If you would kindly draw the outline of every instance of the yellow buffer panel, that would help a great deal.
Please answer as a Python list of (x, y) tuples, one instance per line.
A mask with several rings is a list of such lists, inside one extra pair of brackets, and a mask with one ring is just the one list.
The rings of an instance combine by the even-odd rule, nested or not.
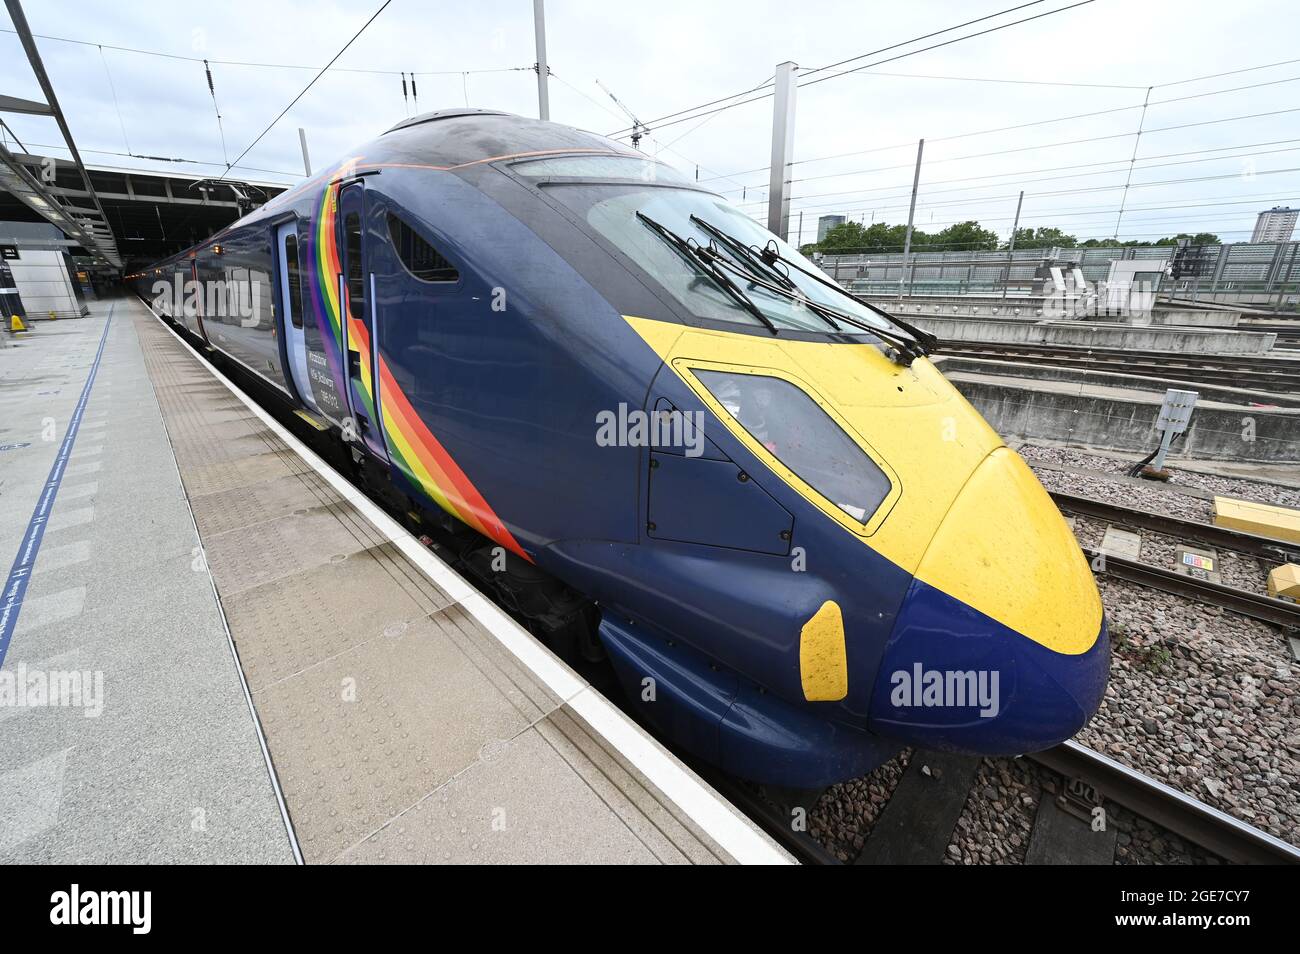
[(844, 628), (840, 607), (833, 601), (826, 601), (814, 615), (802, 627), (800, 641), (800, 671), (803, 693), (807, 701), (839, 701), (848, 693), (848, 675)]
[(1300, 510), (1217, 496), (1214, 499), (1214, 523), (1219, 526), (1248, 532), (1300, 544)]

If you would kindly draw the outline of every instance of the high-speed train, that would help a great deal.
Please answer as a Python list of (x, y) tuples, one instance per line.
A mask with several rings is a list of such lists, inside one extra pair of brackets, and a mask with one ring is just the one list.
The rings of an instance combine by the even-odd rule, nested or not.
[(190, 333), (261, 379), (278, 399), (344, 442), (360, 475), (453, 542), (441, 545), (559, 650), (608, 658), (632, 703), (674, 743), (740, 777), (803, 788), (858, 776), (909, 744), (980, 755), (1039, 751), (1075, 734), (1102, 701), (1110, 652), (1101, 602), (1088, 564), (1054, 504), (1028, 468), (926, 358), (932, 338), (841, 290), (803, 256), (717, 195), (666, 166), (598, 135), (499, 112), (456, 109), (410, 118), (193, 249), (130, 276), (133, 288)]

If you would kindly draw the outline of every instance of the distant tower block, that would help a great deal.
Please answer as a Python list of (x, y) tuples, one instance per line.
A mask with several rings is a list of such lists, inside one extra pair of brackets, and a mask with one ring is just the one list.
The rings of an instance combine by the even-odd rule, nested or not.
[(843, 215), (832, 214), (819, 216), (817, 230), (817, 242), (821, 242), (825, 239), (828, 232), (833, 228), (844, 223), (847, 218)]
[(1291, 241), (1294, 229), (1300, 216), (1300, 209), (1278, 206), (1269, 210), (1259, 212), (1252, 236), (1251, 242), (1286, 242)]

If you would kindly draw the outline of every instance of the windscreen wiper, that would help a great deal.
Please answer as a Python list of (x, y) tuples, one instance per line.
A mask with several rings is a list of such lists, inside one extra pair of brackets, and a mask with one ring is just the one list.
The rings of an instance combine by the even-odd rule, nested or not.
[(722, 269), (732, 272), (751, 286), (757, 286), (786, 299), (807, 306), (833, 330), (838, 332), (842, 330), (834, 317), (838, 312), (808, 300), (794, 284), (790, 283), (789, 287), (779, 286), (758, 275), (752, 267), (743, 268), (734, 261), (721, 253), (711, 239), (708, 247), (699, 247), (699, 254), (708, 259)]
[(774, 336), (779, 333), (777, 326), (727, 274), (719, 264), (722, 257), (714, 249), (704, 249), (692, 240), (685, 239), (638, 210), (636, 217), (677, 251), (685, 259), (709, 277), (733, 299), (761, 322)]
[[(937, 345), (937, 338), (892, 315), (851, 293), (837, 284), (783, 256), (772, 239), (762, 250), (747, 244), (695, 215), (691, 215), (692, 221), (730, 247), (743, 253), (748, 260), (763, 263), (770, 273), (778, 277), (781, 285), (793, 289), (798, 287), (776, 266), (779, 261), (788, 268), (793, 267), (807, 276), (876, 313), (907, 333), (913, 339), (907, 342), (908, 350), (916, 356), (928, 355)], [(849, 323), (878, 334), (879, 330), (848, 318)], [(897, 341), (901, 336), (885, 334), (879, 336)], [(841, 316), (839, 312), (832, 310), (833, 315)]]
[[(743, 256), (745, 262), (752, 265), (756, 274), (768, 276), (789, 289), (797, 288), (786, 273), (776, 267), (775, 263), (766, 261), (756, 247), (744, 244), (742, 240), (732, 236), (696, 215), (692, 214), (690, 220), (734, 252)], [(762, 272), (756, 271), (761, 268)]]
[(797, 287), (792, 290), (781, 287), (750, 275), (747, 270), (718, 255), (718, 264), (723, 268), (733, 271), (751, 283), (809, 309), (839, 330), (836, 319), (879, 338), (893, 347), (886, 350), (891, 357), (905, 366), (910, 366), (914, 359), (925, 354), (918, 342), (909, 336), (896, 331), (867, 324), (852, 316), (806, 297)]
[(793, 267), (810, 278), (874, 312), (909, 333), (923, 349), (922, 353), (928, 355), (938, 347), (937, 337), (882, 309), (846, 289), (842, 286), (782, 255), (773, 240), (769, 240), (766, 246), (759, 253), (760, 257), (774, 268), (777, 261), (784, 263), (787, 267)]
[[(692, 214), (689, 220), (714, 237), (713, 241), (720, 241), (735, 254), (740, 254), (741, 263), (747, 266), (747, 271), (751, 273), (750, 281), (771, 290), (771, 286), (768, 281), (774, 280), (783, 287), (781, 294), (792, 293), (801, 301), (806, 301), (806, 297), (802, 295), (798, 287), (788, 276), (788, 272), (784, 272), (773, 263), (765, 262), (755, 247), (746, 245), (739, 239), (732, 236), (696, 215)], [(821, 311), (814, 309), (815, 313), (835, 331), (841, 331), (840, 326), (828, 311)], [(768, 282), (763, 280), (766, 275)]]
[[(906, 334), (868, 324), (839, 310), (808, 298), (799, 287), (778, 271), (774, 264), (767, 266), (771, 272), (787, 280), (780, 286), (758, 276), (751, 262), (744, 268), (719, 253), (711, 240), (709, 248), (696, 247), (699, 255), (707, 257), (719, 266), (736, 274), (752, 286), (757, 286), (795, 303), (801, 307), (807, 307), (836, 331), (841, 331), (836, 319), (887, 342), (894, 347), (886, 351), (905, 366), (910, 366), (914, 359), (926, 353), (916, 339)], [(758, 249), (744, 246), (740, 241), (693, 215), (691, 220), (713, 234), (724, 236), (730, 247), (745, 249), (747, 256), (761, 257)]]

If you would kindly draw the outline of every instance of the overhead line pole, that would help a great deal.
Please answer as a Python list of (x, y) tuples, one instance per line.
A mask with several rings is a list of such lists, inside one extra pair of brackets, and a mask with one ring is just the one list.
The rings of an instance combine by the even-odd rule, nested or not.
[(544, 0), (533, 0), (536, 54), (537, 60), (536, 65), (538, 84), (539, 118), (544, 121), (550, 120), (548, 80), (549, 71), (547, 61), (544, 10)]
[(1024, 190), (1020, 191), (1009, 242), (1003, 292), (1003, 300), (1005, 301), (1008, 295), (1008, 289), (1016, 239), (1024, 195)]
[(305, 175), (310, 178), (312, 174), (305, 129), (300, 126), (298, 129)]
[(911, 195), (903, 256), (900, 273), (899, 297), (901, 301), (903, 294), (904, 273), (908, 271), (908, 266), (914, 227), (914, 218), (925, 139), (919, 140)]
[(1146, 92), (1143, 103), (1131, 158), (1125, 183), (1119, 206), (1114, 235), (1114, 241), (1118, 242), (1121, 224), (1127, 197), (1131, 183), (1132, 175), (1140, 145), (1140, 140), (1143, 130), (1152, 87), (1149, 87)]
[(793, 151), (798, 66), (787, 60), (776, 67), (772, 131), (772, 143), (770, 168), (767, 225), (768, 230), (788, 240), (790, 211), (790, 183)]

